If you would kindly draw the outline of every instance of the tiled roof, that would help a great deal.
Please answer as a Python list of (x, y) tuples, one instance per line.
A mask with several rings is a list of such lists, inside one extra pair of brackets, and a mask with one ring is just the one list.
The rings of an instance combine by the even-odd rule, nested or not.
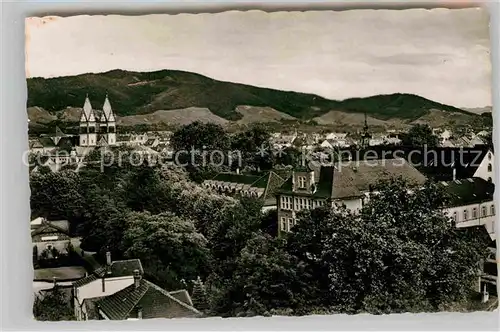
[(68, 235), (68, 225), (63, 222), (65, 221), (60, 221), (52, 222), (48, 222), (43, 224), (37, 227), (36, 226), (31, 228), (32, 229), (31, 236), (39, 235), (44, 234), (55, 233)]
[(51, 147), (55, 147), (56, 145), (53, 140), (49, 137), (41, 137), (40, 136), (39, 141), (45, 148)]
[(210, 180), (215, 181), (219, 181), (233, 183), (248, 184), (252, 184), (261, 178), (260, 176), (244, 174), (226, 173), (220, 173)]
[(189, 304), (181, 301), (158, 286), (146, 280), (141, 279), (137, 287), (133, 284), (116, 293), (103, 298), (96, 302), (99, 309), (111, 320), (121, 320), (129, 318), (138, 318), (138, 313), (139, 307), (142, 312), (142, 319), (156, 318), (200, 317), (201, 313)]
[(144, 272), (142, 265), (139, 259), (131, 259), (127, 260), (113, 261), (110, 267), (104, 266), (98, 268), (90, 275), (75, 282), (73, 286), (79, 287), (87, 284), (99, 278), (106, 277), (113, 277), (134, 276), (134, 270), (138, 270), (142, 275)]
[(333, 179), (332, 198), (337, 199), (341, 198), (356, 197), (360, 196), (363, 192), (367, 192), (380, 181), (396, 177), (402, 177), (411, 182), (418, 184), (423, 184), (426, 180), (425, 176), (408, 163), (405, 159), (399, 158), (394, 159), (367, 160), (352, 162), (347, 165), (338, 165), (333, 172)]
[(376, 185), (379, 181), (401, 176), (410, 181), (419, 184), (424, 183), (427, 178), (402, 158), (395, 159), (367, 160), (354, 161), (347, 163), (337, 164), (334, 166), (323, 166), (315, 171), (316, 191), (312, 194), (292, 192), (292, 179), (290, 179), (277, 191), (284, 194), (290, 194), (322, 198), (330, 198), (337, 199), (353, 197), (359, 197), (364, 192), (369, 191), (372, 186)]
[(494, 188), (494, 184), (481, 178), (471, 178), (467, 179), (444, 182), (440, 182), (440, 183), (450, 195), (451, 203), (450, 201), (450, 206), (459, 206), (483, 202), (489, 201), (493, 200)]

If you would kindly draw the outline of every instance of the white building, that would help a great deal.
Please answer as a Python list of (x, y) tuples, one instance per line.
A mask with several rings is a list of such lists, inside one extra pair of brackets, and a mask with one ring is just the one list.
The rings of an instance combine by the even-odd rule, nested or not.
[(296, 214), (300, 211), (306, 209), (313, 209), (329, 202), (333, 205), (342, 205), (354, 212), (359, 211), (367, 200), (374, 186), (381, 180), (401, 176), (413, 182), (423, 184), (426, 180), (425, 176), (402, 158), (381, 160), (364, 160), (352, 162), (348, 164), (337, 164), (333, 166), (323, 166), (318, 169), (306, 168), (294, 170), (292, 177), (285, 182), (276, 193), (278, 211), (279, 233), (289, 231), (296, 222)]
[(91, 147), (107, 145), (114, 146), (117, 144), (116, 135), (116, 119), (107, 95), (106, 94), (102, 112), (98, 112), (92, 108), (88, 95), (87, 94), (84, 104), (82, 113), (80, 119), (80, 138), (79, 145), (83, 147)]

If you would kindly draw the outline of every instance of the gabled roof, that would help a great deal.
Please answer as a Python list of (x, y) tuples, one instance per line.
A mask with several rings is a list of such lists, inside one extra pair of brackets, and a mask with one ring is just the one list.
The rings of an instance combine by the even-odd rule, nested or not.
[[(31, 225), (31, 234), (32, 236), (40, 234), (57, 233), (61, 233), (67, 235), (69, 235), (69, 225), (67, 220), (62, 220), (58, 221), (44, 221), (40, 224), (35, 223)], [(39, 220), (38, 219), (38, 218), (34, 220), (35, 221)]]
[(394, 159), (368, 160), (353, 161), (349, 163), (338, 163), (333, 166), (323, 166), (315, 170), (315, 174), (316, 190), (311, 194), (292, 193), (292, 179), (290, 179), (277, 191), (284, 194), (290, 194), (322, 198), (342, 199), (361, 196), (365, 192), (367, 192), (380, 181), (401, 176), (408, 180), (417, 184), (423, 184), (426, 180), (425, 176), (422, 174), (402, 158)]
[(75, 282), (73, 286), (80, 287), (100, 278), (106, 277), (107, 278), (117, 277), (132, 276), (134, 275), (134, 270), (138, 270), (142, 275), (144, 272), (142, 265), (139, 259), (131, 259), (127, 260), (113, 261), (110, 266), (102, 266), (98, 268), (90, 275)]
[(57, 126), (56, 125), (55, 136), (56, 137), (64, 137), (67, 135)]
[(474, 177), (475, 178), (471, 178), (444, 182), (440, 182), (440, 184), (450, 195), (450, 207), (479, 203), (482, 202), (492, 201), (494, 192), (494, 184), (483, 179)]
[(412, 166), (403, 158), (397, 158), (395, 159), (363, 160), (362, 161), (352, 162), (347, 165), (337, 164), (333, 173), (333, 179), (332, 198), (336, 199), (360, 196), (363, 192), (367, 192), (380, 181), (384, 180), (388, 180), (395, 177), (402, 177), (410, 182), (417, 184), (423, 184), (426, 180), (425, 176)]
[(108, 146), (108, 143), (105, 137), (106, 136), (101, 136), (101, 137), (98, 142), (97, 145), (100, 146)]
[(49, 137), (40, 137), (38, 140), (43, 147), (46, 148), (56, 147), (56, 145), (53, 140)]
[(147, 280), (141, 279), (137, 287), (133, 284), (109, 296), (104, 297), (96, 302), (96, 306), (111, 320), (123, 320), (129, 318), (137, 318), (139, 307), (142, 312), (142, 319), (155, 318), (169, 318), (192, 317), (198, 317), (202, 314), (191, 305), (180, 300), (165, 290)]

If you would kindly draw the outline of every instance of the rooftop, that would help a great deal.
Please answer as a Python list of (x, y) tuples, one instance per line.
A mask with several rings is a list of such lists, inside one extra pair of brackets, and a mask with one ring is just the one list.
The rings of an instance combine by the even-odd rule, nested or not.
[(493, 200), (494, 188), (494, 184), (481, 178), (469, 178), (460, 180), (441, 182), (440, 183), (450, 195), (450, 206), (459, 206), (473, 204)]
[(75, 282), (73, 286), (80, 287), (100, 278), (105, 277), (113, 277), (134, 276), (134, 270), (138, 270), (142, 275), (144, 272), (141, 263), (139, 259), (131, 259), (129, 260), (125, 260), (113, 261), (110, 266), (102, 266), (98, 268), (90, 275)]
[[(143, 319), (156, 318), (200, 317), (201, 313), (192, 306), (192, 302), (187, 292), (183, 290), (170, 293), (156, 285), (146, 280), (140, 279), (138, 287), (133, 284), (109, 296), (104, 297), (95, 302), (96, 306), (111, 320), (121, 320), (129, 318), (138, 318), (139, 309), (141, 310)], [(185, 298), (187, 302), (180, 300)]]

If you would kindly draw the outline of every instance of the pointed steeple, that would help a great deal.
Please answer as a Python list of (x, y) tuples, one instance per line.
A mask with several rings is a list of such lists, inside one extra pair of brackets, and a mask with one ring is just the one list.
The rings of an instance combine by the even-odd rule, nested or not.
[(87, 92), (84, 104), (83, 109), (82, 115), (80, 121), (95, 121), (95, 119), (89, 97)]
[(106, 95), (105, 100), (103, 106), (103, 115), (106, 121), (115, 121), (111, 105), (108, 98), (108, 94), (106, 91)]

